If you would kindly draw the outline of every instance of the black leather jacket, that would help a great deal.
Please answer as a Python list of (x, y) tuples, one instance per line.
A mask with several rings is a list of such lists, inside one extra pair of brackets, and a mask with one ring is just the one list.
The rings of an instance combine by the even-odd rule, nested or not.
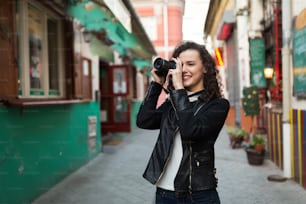
[(223, 126), (229, 110), (229, 102), (225, 99), (221, 98), (217, 98), (210, 101), (206, 102), (199, 98), (196, 102), (189, 102), (188, 96), (186, 90), (175, 90), (170, 93), (170, 98), (157, 109), (156, 108), (158, 98), (162, 90), (162, 86), (155, 82), (151, 82), (144, 100), (139, 110), (137, 117), (137, 127), (145, 129), (161, 129), (151, 156), (144, 173), (143, 177), (153, 184), (156, 184), (162, 173), (171, 151), (176, 131), (180, 131), (183, 149), (183, 154), (179, 169), (174, 182), (174, 187), (176, 192), (198, 191), (201, 190), (213, 189), (217, 187), (217, 180), (215, 176), (216, 171), (214, 163), (214, 145), (219, 133)]

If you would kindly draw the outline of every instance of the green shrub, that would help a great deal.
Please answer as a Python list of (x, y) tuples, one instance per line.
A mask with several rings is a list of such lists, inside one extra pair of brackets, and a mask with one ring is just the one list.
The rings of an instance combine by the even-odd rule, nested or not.
[(231, 126), (227, 126), (227, 131), (230, 136), (237, 137), (243, 137), (248, 136), (248, 131), (247, 133), (244, 129), (236, 127)]

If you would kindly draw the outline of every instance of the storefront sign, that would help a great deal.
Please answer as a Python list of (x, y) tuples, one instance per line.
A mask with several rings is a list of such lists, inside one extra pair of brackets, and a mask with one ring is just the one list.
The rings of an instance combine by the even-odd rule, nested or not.
[(306, 99), (306, 23), (305, 25), (306, 17), (306, 9), (304, 9), (297, 17), (295, 20), (294, 28), (293, 33), (293, 93), (297, 98), (302, 99), (300, 98)]
[(257, 38), (255, 39), (251, 39), (250, 42), (250, 53), (251, 63), (250, 61), (251, 69), (251, 83), (259, 88), (267, 87), (266, 86), (266, 81), (264, 77), (265, 57), (265, 50), (264, 39), (262, 38)]

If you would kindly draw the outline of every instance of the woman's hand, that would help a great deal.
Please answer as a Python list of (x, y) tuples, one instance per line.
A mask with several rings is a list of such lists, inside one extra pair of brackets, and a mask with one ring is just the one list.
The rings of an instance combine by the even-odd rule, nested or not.
[(153, 80), (161, 85), (163, 85), (165, 83), (166, 77), (164, 76), (160, 76), (156, 73), (158, 70), (154, 68), (151, 70), (151, 74), (153, 78)]
[(171, 78), (172, 82), (172, 87), (173, 85), (174, 89), (184, 89), (183, 78), (183, 72), (182, 65), (183, 67), (181, 60), (178, 58), (173, 58), (173, 62), (174, 60), (176, 63), (176, 69), (170, 69), (168, 73), (168, 79)]

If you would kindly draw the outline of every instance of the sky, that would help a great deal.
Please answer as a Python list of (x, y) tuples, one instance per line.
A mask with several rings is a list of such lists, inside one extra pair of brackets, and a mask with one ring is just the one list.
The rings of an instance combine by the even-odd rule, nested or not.
[(195, 41), (199, 43), (203, 43), (203, 34), (205, 21), (210, 0), (185, 0), (185, 12), (183, 18), (183, 40), (191, 40)]

